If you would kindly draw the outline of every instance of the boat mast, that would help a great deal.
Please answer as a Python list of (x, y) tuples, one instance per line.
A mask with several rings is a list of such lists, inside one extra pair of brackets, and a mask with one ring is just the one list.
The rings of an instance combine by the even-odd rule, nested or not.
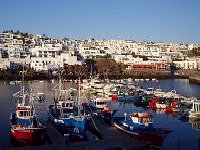
[(90, 71), (91, 77), (92, 78), (93, 73), (92, 69), (93, 71), (92, 64), (91, 62), (90, 66), (91, 64), (90, 68), (91, 67)]
[(80, 90), (81, 86), (80, 82), (80, 78), (79, 76), (79, 80), (78, 93), (78, 115), (79, 117), (81, 113), (80, 110)]
[(30, 107), (29, 112), (29, 116), (30, 116), (34, 115), (34, 111), (33, 109), (33, 114), (31, 114), (32, 108), (34, 107), (33, 104), (33, 99), (34, 101), (33, 97), (32, 88), (30, 90), (29, 99)]
[(61, 92), (62, 88), (61, 81), (61, 72), (59, 70), (59, 100), (61, 97)]
[(61, 84), (61, 78), (60, 67), (59, 70), (59, 75), (58, 73), (59, 77), (58, 75), (59, 80), (59, 84), (55, 86), (57, 87), (58, 85), (58, 91), (56, 88), (54, 91), (54, 98), (55, 108), (57, 108), (57, 102), (60, 100), (61, 96), (61, 87), (62, 89)]
[(22, 78), (22, 104), (25, 105), (25, 94), (24, 81), (24, 65), (23, 65)]

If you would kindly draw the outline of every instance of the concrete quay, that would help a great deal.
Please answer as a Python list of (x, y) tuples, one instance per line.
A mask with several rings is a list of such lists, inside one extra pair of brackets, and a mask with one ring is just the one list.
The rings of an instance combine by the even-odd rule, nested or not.
[(102, 136), (102, 139), (99, 139), (93, 134), (86, 130), (86, 134), (89, 136), (87, 141), (76, 142), (66, 143), (66, 141), (63, 135), (58, 132), (56, 128), (48, 122), (44, 124), (47, 126), (49, 138), (50, 138), (50, 142), (45, 143), (44, 145), (38, 146), (17, 147), (12, 148), (10, 149), (19, 150), (30, 150), (28, 149), (35, 150), (42, 150), (46, 149), (51, 150), (60, 150), (64, 149), (77, 150), (81, 149), (82, 150), (141, 150), (146, 149), (146, 145), (143, 144), (133, 139), (124, 133), (121, 132), (114, 128), (109, 126), (101, 120), (95, 119), (95, 123), (98, 129)]
[(189, 83), (191, 83), (195, 84), (200, 85), (200, 77), (189, 77)]

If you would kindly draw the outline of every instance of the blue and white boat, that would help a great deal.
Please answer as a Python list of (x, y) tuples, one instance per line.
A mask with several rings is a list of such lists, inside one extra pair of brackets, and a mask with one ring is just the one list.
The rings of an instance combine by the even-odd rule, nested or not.
[(54, 105), (49, 105), (48, 109), (48, 113), (49, 119), (56, 127), (62, 134), (66, 134), (73, 135), (80, 137), (83, 137), (85, 129), (86, 123), (86, 116), (82, 110), (81, 112), (80, 93), (80, 85), (78, 91), (75, 89), (70, 89), (66, 90), (61, 88), (61, 79), (59, 82), (59, 89), (57, 90), (55, 90)]
[(152, 145), (157, 147), (161, 147), (164, 140), (166, 136), (170, 131), (165, 129), (158, 128), (154, 128), (153, 125), (153, 116), (150, 115), (146, 113), (133, 113), (129, 115), (129, 117), (128, 118), (126, 113), (125, 112), (124, 117), (114, 117), (113, 120), (113, 125), (118, 129), (132, 136), (136, 139), (146, 143), (150, 143)]

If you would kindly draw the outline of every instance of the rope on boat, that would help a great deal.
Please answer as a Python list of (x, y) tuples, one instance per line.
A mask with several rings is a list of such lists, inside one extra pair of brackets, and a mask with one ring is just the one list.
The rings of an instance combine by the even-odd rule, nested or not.
[[(92, 116), (92, 110), (90, 106), (90, 105), (87, 106), (89, 107), (91, 114), (91, 118), (94, 126), (97, 131), (100, 132), (100, 131), (96, 125), (94, 120)], [(86, 103), (90, 104), (89, 103), (87, 99), (86, 97)]]
[[(91, 119), (92, 119), (93, 124), (95, 128), (99, 132), (101, 131), (98, 128), (96, 125), (92, 115), (92, 109), (91, 108), (90, 105), (89, 105), (89, 108), (91, 113)], [(89, 101), (86, 99), (87, 102)], [(89, 104), (89, 103), (88, 103)]]

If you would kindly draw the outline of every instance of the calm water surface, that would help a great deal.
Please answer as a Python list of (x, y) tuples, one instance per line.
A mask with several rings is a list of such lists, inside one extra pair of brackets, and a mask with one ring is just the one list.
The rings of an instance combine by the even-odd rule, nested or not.
[[(170, 115), (166, 115), (161, 111), (153, 112), (149, 110), (143, 110), (145, 109), (135, 107), (132, 103), (126, 104), (122, 104), (114, 103), (110, 105), (119, 110), (116, 115), (122, 116), (125, 111), (128, 114), (134, 112), (141, 112), (146, 111), (154, 115), (154, 127), (167, 128), (173, 131), (168, 135), (164, 144), (164, 149), (178, 149), (178, 144), (180, 149), (198, 149), (200, 144), (200, 130), (192, 128), (192, 124), (188, 122), (183, 122), (177, 119), (176, 114)], [(9, 131), (9, 123), (10, 113), (15, 110), (15, 101), (12, 95), (20, 89), (19, 85), (10, 85), (9, 82), (0, 81), (0, 122), (0, 149), (6, 149), (10, 148)], [(192, 96), (200, 98), (200, 86), (188, 83), (188, 80), (182, 79), (174, 79), (170, 80), (161, 80), (158, 82), (150, 82), (152, 81), (144, 82), (140, 82), (136, 84), (143, 86), (141, 87), (146, 88), (152, 87), (156, 89), (159, 88), (165, 91), (170, 91), (175, 89), (177, 92), (183, 95)], [(44, 92), (46, 96), (46, 100), (43, 103), (35, 102), (36, 112), (41, 121), (47, 121), (47, 108), (48, 104), (53, 104), (53, 97), (54, 93), (53, 89), (57, 83), (53, 83), (46, 81), (42, 82), (38, 81), (33, 81), (31, 82), (26, 82), (26, 87), (33, 90), (33, 93)]]

